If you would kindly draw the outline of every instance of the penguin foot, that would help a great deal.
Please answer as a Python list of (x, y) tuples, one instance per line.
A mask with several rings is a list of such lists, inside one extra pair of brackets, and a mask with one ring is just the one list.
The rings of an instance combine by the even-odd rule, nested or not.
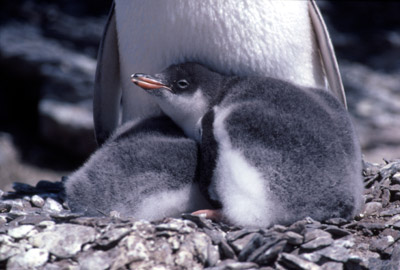
[(205, 209), (203, 210), (199, 210), (192, 213), (192, 215), (196, 215), (205, 217), (206, 218), (216, 222), (220, 222), (224, 220), (222, 213), (220, 210), (212, 209)]

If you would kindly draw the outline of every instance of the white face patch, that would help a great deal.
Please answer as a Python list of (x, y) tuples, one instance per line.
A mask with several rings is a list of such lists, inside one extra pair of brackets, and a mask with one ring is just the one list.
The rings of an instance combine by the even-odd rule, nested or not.
[(213, 125), (215, 138), (218, 143), (218, 154), (215, 171), (210, 188), (210, 196), (216, 196), (221, 201), (223, 206), (222, 211), (229, 221), (238, 225), (255, 227), (266, 226), (270, 225), (275, 219), (275, 213), (277, 213), (277, 205), (273, 204), (268, 186), (267, 181), (259, 171), (247, 161), (241, 151), (232, 147), (228, 132), (226, 131), (224, 122), (226, 118), (232, 110), (232, 106), (227, 108), (214, 107), (215, 117)]
[(165, 91), (163, 97), (157, 97), (157, 101), (163, 112), (169, 116), (175, 123), (181, 127), (187, 136), (197, 141), (201, 140), (200, 139), (199, 134), (199, 121), (208, 109), (208, 104), (207, 100), (200, 89), (198, 89), (192, 94), (173, 94), (169, 92)]

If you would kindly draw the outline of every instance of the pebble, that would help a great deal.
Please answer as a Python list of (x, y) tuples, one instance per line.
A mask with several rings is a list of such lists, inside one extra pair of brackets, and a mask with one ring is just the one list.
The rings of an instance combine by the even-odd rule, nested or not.
[[(227, 239), (235, 239), (235, 240), (231, 242), (231, 246), (232, 246), (236, 253), (240, 253), (244, 248), (244, 247), (248, 245), (251, 239), (252, 240), (256, 235), (261, 236), (260, 234), (256, 233), (251, 233), (249, 234), (244, 234), (240, 235), (243, 237), (233, 237), (229, 238), (229, 234), (228, 233)], [(259, 237), (258, 238), (259, 240)]]
[(2, 243), (0, 246), (0, 261), (4, 261), (15, 255), (23, 252), (23, 247), (21, 246), (17, 246), (16, 244), (12, 243)]
[(8, 230), (8, 235), (16, 239), (24, 238), (24, 237), (28, 235), (28, 233), (32, 231), (33, 230), (35, 226), (31, 225), (21, 225), (23, 226), (16, 227)]
[(286, 247), (287, 241), (285, 240), (281, 240), (276, 243), (268, 248), (264, 253), (259, 256), (254, 256), (254, 260), (261, 265), (265, 265), (269, 264), (275, 260), (278, 256), (284, 249)]
[(297, 256), (290, 254), (286, 253), (282, 253), (278, 259), (279, 262), (290, 269), (299, 270), (321, 270), (320, 266), (312, 262), (303, 259)]
[(107, 252), (100, 250), (101, 251), (90, 252), (86, 253), (81, 256), (79, 256), (78, 260), (80, 268), (80, 270), (90, 270), (94, 269), (99, 270), (103, 270), (107, 269), (111, 266), (112, 260), (109, 256)]
[(315, 252), (316, 253), (304, 253), (300, 254), (300, 257), (312, 262), (316, 263), (320, 261), (321, 259), (321, 255)]
[(120, 246), (124, 247), (126, 250), (126, 256), (133, 261), (133, 260), (137, 261), (148, 260), (150, 256), (150, 254), (145, 244), (145, 243), (144, 239), (135, 234), (123, 238), (119, 245)]
[(334, 262), (328, 262), (326, 263), (321, 266), (321, 270), (343, 270), (343, 265), (342, 263)]
[(326, 258), (334, 261), (341, 262), (346, 262), (349, 258), (350, 255), (348, 250), (346, 248), (338, 246), (333, 245), (322, 249), (317, 252), (317, 253)]
[(382, 237), (372, 241), (370, 245), (370, 250), (375, 252), (382, 253), (384, 252), (384, 250), (394, 243), (394, 239), (393, 237), (389, 235), (390, 236), (384, 236)]
[(238, 256), (239, 261), (246, 261), (247, 258), (255, 251), (265, 243), (264, 240), (264, 238), (261, 234), (257, 233), (256, 233), (251, 235), (252, 236), (249, 241), (248, 241), (240, 252)]
[(391, 197), (391, 195), (390, 190), (385, 188), (383, 191), (382, 196), (382, 207), (387, 207), (389, 204)]
[(63, 209), (62, 205), (53, 199), (51, 198), (47, 198), (43, 206), (43, 210), (52, 213), (57, 213), (62, 211)]
[(206, 268), (204, 269), (211, 270), (228, 270), (226, 269), (233, 270), (241, 270), (254, 269), (258, 268), (258, 265), (254, 263), (248, 262), (239, 262), (232, 260), (224, 260), (215, 267)]
[(400, 172), (398, 172), (394, 174), (391, 179), (393, 184), (400, 184)]
[(10, 211), (12, 207), (12, 205), (4, 203), (0, 203), (0, 213), (6, 213)]
[(207, 228), (212, 230), (213, 229), (211, 221), (201, 216), (197, 215), (186, 214), (182, 214), (182, 218), (185, 219), (189, 220), (193, 222), (200, 228)]
[(0, 213), (0, 226), (6, 223), (7, 223), (7, 216), (1, 215)]
[(49, 252), (43, 249), (34, 248), (29, 250), (28, 251), (14, 256), (9, 259), (7, 263), (7, 269), (10, 270), (33, 269), (37, 269), (39, 267), (43, 266), (47, 261), (49, 257)]
[(347, 230), (341, 229), (335, 226), (331, 225), (324, 229), (324, 230), (328, 232), (333, 236), (337, 238), (343, 237), (352, 234)]
[(345, 219), (341, 218), (332, 218), (325, 221), (326, 225), (327, 224), (338, 226), (341, 226), (346, 224), (350, 222), (349, 221)]
[(389, 215), (389, 217), (394, 216), (398, 214), (400, 214), (400, 208), (393, 208), (395, 209), (391, 209), (380, 212), (380, 216), (384, 217), (388, 217)]
[(31, 203), (35, 206), (39, 208), (42, 208), (44, 206), (45, 202), (43, 198), (37, 195), (33, 195), (31, 199)]
[(77, 254), (81, 249), (82, 245), (88, 242), (94, 242), (96, 235), (96, 231), (92, 228), (78, 225), (68, 224), (60, 224), (48, 229), (44, 230), (44, 231), (33, 236), (29, 239), (30, 243), (34, 246), (47, 250), (58, 257), (63, 258), (69, 258)]
[(364, 215), (371, 215), (377, 213), (381, 208), (382, 210), (382, 203), (378, 202), (370, 202), (366, 204), (365, 204), (363, 212)]
[(331, 234), (322, 230), (318, 229), (317, 229), (309, 231), (305, 234), (304, 239), (304, 244), (301, 245), (301, 248), (307, 250), (314, 250), (322, 248), (328, 246), (333, 243), (333, 240)]
[(384, 224), (368, 222), (360, 222), (357, 224), (357, 228), (360, 229), (366, 229), (371, 231), (375, 233), (379, 233), (379, 231), (383, 231), (386, 227), (386, 225)]
[(128, 235), (131, 230), (129, 229), (131, 228), (118, 228), (114, 229), (108, 230), (101, 235), (96, 242), (98, 244), (101, 246), (107, 246), (111, 245), (116, 242), (123, 238), (124, 236)]
[(285, 237), (289, 244), (294, 245), (299, 245), (303, 243), (304, 239), (305, 238), (301, 235), (297, 233), (290, 231), (289, 231), (285, 233)]
[[(236, 259), (236, 255), (235, 252), (225, 239), (222, 239), (219, 244), (219, 248), (221, 249), (221, 255), (223, 258), (232, 259)], [(237, 251), (238, 254), (243, 248), (242, 246), (242, 249), (238, 250)]]

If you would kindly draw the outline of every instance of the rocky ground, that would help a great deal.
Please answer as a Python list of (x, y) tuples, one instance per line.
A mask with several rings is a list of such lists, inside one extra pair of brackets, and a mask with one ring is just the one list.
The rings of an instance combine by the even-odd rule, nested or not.
[(323, 270), (390, 270), (400, 269), (400, 159), (379, 165), (366, 163), (363, 171), (365, 187), (365, 209), (355, 220), (349, 221), (338, 218), (331, 219), (321, 223), (308, 218), (296, 222), (288, 226), (276, 225), (270, 228), (254, 229), (234, 227), (215, 223), (201, 217), (185, 214), (180, 218), (166, 218), (162, 221), (152, 222), (121, 217), (116, 213), (112, 213), (108, 216), (94, 218), (80, 216), (70, 212), (64, 202), (62, 182), (53, 183), (45, 181), (40, 182), (34, 187), (26, 184), (16, 183), (14, 192), (3, 193), (0, 202), (0, 269), (159, 269), (206, 269), (211, 270), (238, 269)]

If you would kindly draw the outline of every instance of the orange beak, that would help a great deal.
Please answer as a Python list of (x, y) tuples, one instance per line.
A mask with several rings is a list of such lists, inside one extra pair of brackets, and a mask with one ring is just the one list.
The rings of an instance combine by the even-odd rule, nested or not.
[(145, 90), (149, 90), (156, 89), (164, 88), (167, 89), (172, 92), (171, 88), (167, 86), (159, 81), (153, 78), (148, 75), (140, 73), (136, 73), (132, 75), (131, 76), (131, 80), (132, 82)]

